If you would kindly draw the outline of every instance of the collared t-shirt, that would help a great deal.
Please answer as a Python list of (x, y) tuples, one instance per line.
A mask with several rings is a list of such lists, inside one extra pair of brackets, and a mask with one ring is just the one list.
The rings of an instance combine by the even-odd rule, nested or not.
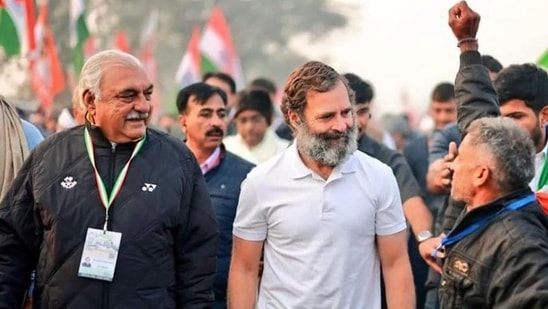
[(264, 268), (258, 300), (258, 308), (320, 308), (380, 308), (380, 265), (375, 242), (377, 235), (391, 235), (407, 229), (397, 185), (391, 169), (377, 160), (359, 151), (355, 152), (333, 170), (329, 178), (325, 180), (305, 166), (298, 154), (295, 143), (284, 152), (252, 170), (242, 185), (233, 233), (237, 237), (251, 241), (265, 241), (264, 254)]
[(219, 163), (219, 157), (221, 152), (221, 148), (217, 147), (214, 152), (210, 155), (206, 161), (199, 165), (203, 174), (205, 174)]

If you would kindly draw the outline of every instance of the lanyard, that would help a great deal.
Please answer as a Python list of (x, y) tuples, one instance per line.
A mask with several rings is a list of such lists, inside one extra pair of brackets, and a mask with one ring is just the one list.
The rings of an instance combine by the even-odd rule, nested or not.
[(103, 229), (106, 233), (109, 216), (108, 210), (112, 204), (113, 201), (120, 191), (127, 174), (131, 160), (134, 158), (141, 149), (146, 139), (146, 135), (137, 143), (128, 161), (122, 169), (116, 178), (114, 184), (110, 193), (108, 193), (96, 166), (93, 144), (89, 133), (87, 127), (84, 130), (84, 140), (87, 153), (94, 170), (100, 198), (102, 203), (106, 210), (104, 227)]
[(494, 214), (481, 220), (476, 221), (465, 229), (455, 235), (451, 232), (442, 240), (441, 247), (450, 246), (456, 243), (478, 230), (494, 218), (503, 212), (517, 210), (536, 200), (536, 196), (534, 194), (530, 194), (506, 206)]

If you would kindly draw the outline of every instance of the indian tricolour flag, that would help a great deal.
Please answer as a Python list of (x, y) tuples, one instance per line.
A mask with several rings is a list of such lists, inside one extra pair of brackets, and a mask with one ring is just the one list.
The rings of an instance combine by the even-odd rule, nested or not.
[(179, 88), (183, 88), (189, 85), (201, 81), (200, 62), (200, 53), (199, 49), (200, 35), (200, 30), (198, 27), (194, 27), (191, 37), (189, 41), (188, 46), (182, 58), (175, 76), (175, 83)]
[(537, 64), (545, 69), (548, 69), (548, 48), (541, 57), (537, 60)]
[(172, 98), (166, 106), (166, 111), (172, 114), (179, 114), (175, 103), (178, 92), (183, 88), (191, 84), (201, 81), (201, 58), (199, 46), (200, 42), (200, 28), (196, 25), (193, 29), (188, 45), (177, 70), (175, 77), (175, 88), (173, 89)]
[(17, 55), (26, 56), (29, 51), (34, 49), (33, 30), (35, 19), (34, 4), (34, 0), (0, 0), (0, 45), (7, 56), (13, 56)]
[(85, 44), (90, 35), (85, 18), (85, 6), (83, 0), (71, 0), (70, 5), (70, 42), (72, 50), (72, 56), (74, 75), (78, 77), (85, 60)]
[(240, 61), (233, 43), (231, 33), (227, 22), (219, 5), (214, 6), (208, 22), (203, 31), (201, 41), (199, 46), (201, 54), (202, 64), (201, 68), (203, 73), (218, 71), (224, 72), (234, 78), (238, 88), (244, 87), (244, 77)]

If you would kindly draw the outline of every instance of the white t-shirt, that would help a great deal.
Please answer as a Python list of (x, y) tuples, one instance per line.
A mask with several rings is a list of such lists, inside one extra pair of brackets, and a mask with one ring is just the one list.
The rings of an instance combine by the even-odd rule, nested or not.
[(406, 225), (396, 180), (390, 168), (379, 161), (361, 152), (357, 151), (334, 169), (328, 180), (323, 179), (304, 165), (294, 144), (284, 152), (252, 170), (243, 183), (233, 231), (234, 235), (245, 240), (256, 241), (265, 240), (264, 257), (264, 268), (257, 308), (338, 308), (380, 308), (380, 265), (375, 243), (376, 235), (391, 235), (406, 229)]

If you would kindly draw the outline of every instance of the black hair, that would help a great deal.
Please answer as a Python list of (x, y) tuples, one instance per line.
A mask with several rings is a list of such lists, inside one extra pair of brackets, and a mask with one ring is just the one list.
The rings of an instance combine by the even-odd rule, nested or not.
[(355, 96), (356, 104), (361, 104), (370, 103), (374, 96), (374, 91), (371, 85), (366, 81), (365, 81), (355, 74), (351, 73), (342, 74), (347, 80), (351, 89), (355, 92)]
[(260, 77), (253, 80), (249, 83), (248, 88), (253, 89), (260, 89), (265, 91), (270, 94), (276, 94), (277, 90), (277, 88), (275, 84), (272, 80), (265, 78)]
[(519, 65), (512, 65), (500, 71), (495, 79), (494, 84), (496, 90), (498, 94), (499, 104), (503, 105), (509, 101), (516, 99), (523, 100), (527, 106), (538, 114), (548, 103), (548, 75), (545, 70), (533, 64), (528, 63)]
[(452, 100), (455, 99), (455, 95), (454, 86), (452, 83), (446, 82), (442, 82), (435, 86), (431, 96), (431, 100), (437, 102), (447, 102)]
[(481, 59), (484, 66), (490, 71), (496, 73), (500, 72), (503, 68), (502, 64), (496, 59), (493, 57), (489, 55), (481, 55)]
[(274, 110), (272, 101), (269, 94), (265, 91), (260, 89), (252, 89), (243, 91), (239, 94), (237, 106), (237, 111), (234, 117), (236, 117), (242, 112), (246, 110), (254, 110), (258, 112), (265, 117), (267, 124), (270, 126), (273, 116)]
[(236, 84), (233, 78), (229, 75), (225, 73), (221, 72), (208, 72), (203, 75), (203, 77), (202, 81), (205, 82), (209, 79), (212, 78), (216, 78), (221, 80), (228, 84), (232, 94), (236, 93)]
[(220, 88), (209, 85), (202, 82), (198, 82), (190, 85), (180, 90), (177, 96), (176, 103), (178, 109), (179, 115), (185, 112), (188, 106), (189, 100), (193, 96), (197, 103), (201, 105), (205, 104), (210, 98), (217, 94), (222, 98), (224, 104), (227, 105), (227, 96), (225, 92)]

